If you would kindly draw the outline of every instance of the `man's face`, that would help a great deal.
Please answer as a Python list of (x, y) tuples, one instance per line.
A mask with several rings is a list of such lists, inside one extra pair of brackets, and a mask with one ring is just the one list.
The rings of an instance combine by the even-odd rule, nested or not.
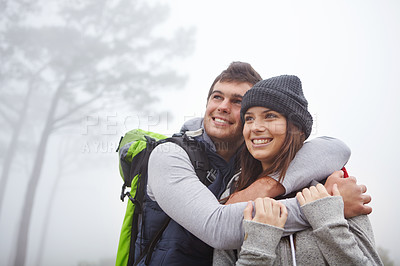
[(251, 84), (247, 83), (225, 82), (217, 82), (214, 86), (213, 91), (209, 98), (204, 118), (204, 125), (207, 135), (215, 142), (238, 142), (243, 140), (242, 131), (242, 125), (240, 117), (240, 113), (242, 98), (246, 91), (251, 88)]

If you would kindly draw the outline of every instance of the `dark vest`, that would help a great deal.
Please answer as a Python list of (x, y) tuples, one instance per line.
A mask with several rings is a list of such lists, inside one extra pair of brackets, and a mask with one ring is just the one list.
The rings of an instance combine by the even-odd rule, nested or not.
[[(174, 221), (172, 219), (168, 225), (153, 252), (149, 265), (211, 265), (212, 261), (213, 249)], [(167, 215), (162, 211), (157, 202), (153, 201), (146, 195), (143, 217), (144, 217), (143, 230), (139, 232), (138, 238), (136, 242), (135, 251), (135, 258), (138, 258), (141, 250), (143, 250), (148, 243), (162, 226), (167, 217)], [(144, 265), (144, 259), (137, 265)]]
[[(163, 233), (161, 238), (155, 247), (150, 260), (149, 265), (178, 265), (187, 266), (185, 265), (195, 266), (212, 265), (213, 248), (206, 244), (174, 221), (172, 219)], [(135, 244), (135, 262), (139, 257), (141, 251), (147, 246), (149, 242), (160, 229), (167, 218), (167, 216), (162, 210), (157, 203), (149, 198), (146, 192), (143, 208), (143, 217), (141, 222), (142, 226)], [(216, 180), (208, 187), (213, 193), (218, 198), (225, 189), (227, 183), (238, 168), (235, 157), (229, 163), (224, 161), (221, 157), (211, 150), (207, 150), (207, 156), (213, 169), (217, 169), (216, 174)], [(143, 258), (138, 265), (145, 265)]]

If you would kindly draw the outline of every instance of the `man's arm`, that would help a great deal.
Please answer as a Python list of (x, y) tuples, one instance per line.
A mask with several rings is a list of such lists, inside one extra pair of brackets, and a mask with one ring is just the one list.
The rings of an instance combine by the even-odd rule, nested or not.
[(227, 205), (221, 205), (216, 198), (207, 187), (202, 184), (197, 176), (186, 152), (179, 146), (173, 143), (168, 142), (157, 146), (150, 155), (148, 169), (148, 194), (152, 200), (155, 200), (167, 215), (197, 237), (212, 247), (222, 249), (236, 249), (240, 247), (242, 243), (244, 235), (242, 228), (243, 211), (247, 203), (242, 203)]
[[(238, 249), (242, 245), (244, 234), (242, 226), (243, 211), (248, 203), (239, 203), (227, 205), (221, 205), (214, 195), (202, 184), (196, 175), (194, 169), (186, 152), (176, 144), (168, 142), (157, 146), (150, 155), (148, 170), (148, 186), (147, 191), (150, 198), (156, 201), (166, 214), (187, 230), (212, 247), (220, 249)], [(287, 208), (288, 210), (288, 219), (287, 223), (291, 224), (290, 230), (299, 231), (307, 227), (307, 223), (303, 220), (297, 217), (299, 210), (296, 199), (288, 200)]]
[[(244, 234), (242, 226), (243, 214), (246, 203), (241, 203), (226, 205), (221, 205), (215, 197), (199, 180), (195, 173), (194, 169), (186, 152), (180, 147), (173, 143), (167, 143), (157, 146), (151, 154), (149, 161), (148, 178), (148, 193), (151, 199), (156, 200), (160, 206), (171, 218), (190, 232), (209, 245), (215, 248), (222, 249), (239, 249), (243, 241)], [(300, 231), (308, 226), (306, 220), (301, 218), (300, 209), (295, 198), (284, 201), (288, 211), (288, 218), (285, 228), (287, 232)]]
[(285, 188), (279, 182), (272, 178), (268, 177), (260, 178), (254, 182), (247, 188), (237, 192), (233, 193), (225, 204), (231, 204), (240, 202), (253, 201), (257, 198), (262, 198), (267, 197), (274, 198), (285, 193)]
[(295, 156), (288, 169), (282, 184), (285, 188), (285, 195), (311, 185), (312, 180), (321, 181), (332, 174), (335, 171), (342, 168), (350, 158), (351, 152), (349, 148), (345, 143), (338, 139), (324, 136), (305, 142), (303, 146)]
[[(371, 201), (371, 196), (364, 193), (367, 190), (365, 185), (358, 185), (355, 177), (343, 178), (344, 174), (343, 171), (336, 171), (328, 177), (325, 186), (328, 192), (332, 195), (332, 189), (334, 184), (337, 184), (344, 203), (344, 210), (345, 218), (349, 219), (356, 216), (370, 214), (372, 211), (372, 207), (365, 205)], [(284, 229), (284, 236), (286, 236), (303, 230), (310, 227), (306, 217), (303, 213), (298, 202), (295, 198), (290, 198), (288, 199), (279, 200), (288, 208), (288, 217)]]
[(351, 152), (347, 145), (338, 139), (327, 137), (320, 137), (309, 141), (304, 144), (290, 164), (282, 184), (269, 177), (260, 178), (246, 189), (232, 194), (227, 204), (239, 202), (246, 202), (250, 200), (254, 200), (259, 197), (276, 197), (280, 195), (286, 195), (290, 193), (309, 186), (312, 180), (320, 181), (324, 179), (336, 170), (340, 169), (346, 164), (350, 157)]

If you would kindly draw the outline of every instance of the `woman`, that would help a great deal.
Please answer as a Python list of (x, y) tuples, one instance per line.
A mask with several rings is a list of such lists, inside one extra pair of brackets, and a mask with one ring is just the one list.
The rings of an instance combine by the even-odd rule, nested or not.
[[(244, 212), (244, 220), (243, 225), (246, 233), (245, 240), (240, 251), (229, 251), (215, 250), (214, 255), (214, 265), (296, 265), (296, 261), (300, 265), (383, 265), (375, 248), (372, 229), (367, 216), (360, 216), (346, 220), (343, 211), (343, 202), (336, 185), (333, 191), (333, 196), (329, 195), (324, 186), (319, 184), (296, 194), (304, 214), (312, 227), (289, 237), (282, 237), (283, 229), (287, 216), (287, 212), (284, 205), (270, 198), (259, 199), (255, 201), (256, 216), (252, 217), (253, 207), (250, 202)], [(304, 97), (299, 77), (285, 75), (258, 82), (244, 95), (241, 110), (241, 117), (244, 124), (243, 133), (247, 149), (243, 149), (242, 166), (242, 173), (232, 181), (230, 191), (240, 191), (252, 184), (258, 178), (264, 176), (274, 176), (278, 181), (282, 182), (289, 164), (310, 134), (312, 125), (312, 118), (307, 109), (307, 101)]]

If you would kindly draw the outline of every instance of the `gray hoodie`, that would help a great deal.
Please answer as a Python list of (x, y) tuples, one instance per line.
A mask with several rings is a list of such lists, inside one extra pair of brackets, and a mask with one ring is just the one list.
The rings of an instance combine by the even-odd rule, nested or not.
[(335, 197), (328, 197), (312, 202), (301, 207), (312, 228), (297, 233), (290, 237), (281, 238), (283, 229), (268, 225), (251, 221), (243, 220), (243, 226), (247, 236), (239, 253), (238, 258), (233, 250), (215, 250), (213, 265), (217, 266), (238, 265), (339, 265), (358, 265), (362, 266), (373, 265), (383, 265), (376, 250), (372, 229), (367, 215), (362, 215), (346, 220), (343, 214), (343, 202), (341, 197)]

